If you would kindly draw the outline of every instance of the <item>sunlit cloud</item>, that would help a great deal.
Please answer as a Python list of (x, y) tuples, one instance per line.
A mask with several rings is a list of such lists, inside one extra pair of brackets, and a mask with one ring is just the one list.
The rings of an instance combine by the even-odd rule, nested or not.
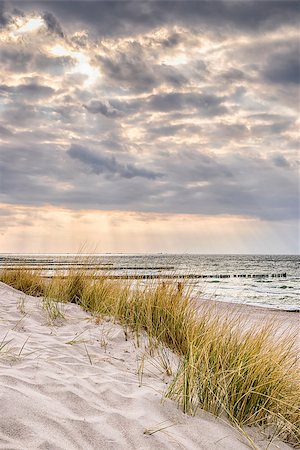
[(71, 52), (65, 47), (63, 45), (57, 44), (49, 49), (49, 53), (55, 56), (60, 56), (58, 57), (65, 56), (69, 56)]
[[(39, 15), (34, 17), (17, 17), (14, 22), (10, 24), (8, 33), (6, 35), (7, 39), (12, 39), (13, 41), (17, 41), (23, 38), (27, 34), (31, 34), (35, 33), (45, 26), (44, 20)], [(2, 40), (6, 39), (5, 38), (5, 34), (1, 36)]]
[(77, 74), (75, 73), (83, 74), (86, 78), (85, 85), (89, 86), (96, 82), (100, 75), (100, 70), (96, 67), (91, 64), (91, 57), (83, 52), (75, 51), (72, 49), (62, 46), (64, 45), (57, 44), (49, 49), (49, 54), (60, 57), (68, 56), (74, 59), (76, 63), (71, 70), (65, 72), (67, 76), (67, 74)]
[(42, 18), (40, 17), (35, 17), (37, 18), (32, 18), (27, 21), (17, 30), (16, 34), (22, 34), (24, 33), (37, 31), (39, 29), (44, 25), (44, 22)]

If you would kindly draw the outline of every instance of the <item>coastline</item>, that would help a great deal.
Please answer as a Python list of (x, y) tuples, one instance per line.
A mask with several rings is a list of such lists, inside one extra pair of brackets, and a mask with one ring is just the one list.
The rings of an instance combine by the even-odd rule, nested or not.
[[(8, 257), (2, 256), (2, 264), (23, 265), (31, 265), (37, 273), (42, 265), (49, 268), (48, 276), (51, 276), (65, 267), (67, 273), (71, 266), (88, 269), (92, 276), (95, 267), (99, 269), (98, 275), (125, 277), (130, 276), (138, 279), (143, 282), (142, 276), (153, 277), (161, 277), (170, 276), (170, 280), (176, 281), (172, 276), (201, 276), (201, 278), (186, 278), (186, 284), (192, 286), (196, 293), (210, 300), (246, 303), (270, 308), (289, 309), (300, 308), (299, 297), (299, 264), (300, 260), (298, 255), (202, 255), (181, 254), (179, 255), (147, 254), (70, 255), (61, 254), (57, 255), (33, 255), (15, 254)], [(276, 278), (271, 275), (283, 273), (288, 276)], [(145, 278), (144, 283), (149, 281)]]
[(300, 309), (291, 310), (287, 309), (282, 309), (260, 305), (259, 306), (245, 303), (239, 303), (223, 301), (213, 300), (199, 300), (199, 303), (207, 305), (211, 304), (216, 306), (220, 310), (226, 312), (240, 313), (242, 316), (256, 322), (267, 319), (278, 320), (283, 323), (285, 322), (293, 327), (299, 326), (300, 313)]
[(296, 348), (300, 351), (300, 313), (297, 311), (287, 311), (280, 309), (266, 307), (253, 305), (207, 300), (201, 301), (200, 299), (199, 304), (205, 306), (216, 308), (216, 312), (219, 314), (230, 314), (239, 316), (243, 323), (243, 327), (246, 329), (255, 329), (255, 327), (261, 327), (265, 324), (270, 323), (276, 324), (275, 334), (274, 337), (279, 337), (288, 334), (296, 336), (295, 342)]

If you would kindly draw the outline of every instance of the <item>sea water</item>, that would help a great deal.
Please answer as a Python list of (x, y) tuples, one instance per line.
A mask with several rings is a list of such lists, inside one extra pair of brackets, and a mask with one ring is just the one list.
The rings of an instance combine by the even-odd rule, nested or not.
[[(249, 304), (282, 309), (300, 309), (300, 255), (219, 255), (165, 254), (98, 254), (86, 259), (88, 255), (62, 254), (21, 254), (0, 254), (0, 267), (11, 267), (25, 262), (32, 267), (43, 267), (49, 276), (57, 269), (62, 269), (80, 264), (94, 266), (101, 273), (116, 276), (120, 275), (177, 276), (189, 275), (186, 282), (193, 289), (193, 293), (205, 299)], [(286, 277), (272, 277), (272, 274), (286, 274)], [(209, 274), (210, 278), (195, 278), (200, 275), (205, 276)], [(264, 275), (264, 277), (253, 277), (253, 275)], [(220, 275), (229, 277), (220, 279)], [(242, 275), (246, 275), (245, 279)]]

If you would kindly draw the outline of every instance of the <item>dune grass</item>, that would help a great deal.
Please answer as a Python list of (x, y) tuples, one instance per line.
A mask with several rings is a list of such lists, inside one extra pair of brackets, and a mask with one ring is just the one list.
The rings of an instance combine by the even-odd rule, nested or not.
[(81, 269), (72, 269), (67, 276), (58, 275), (47, 281), (35, 272), (22, 268), (18, 270), (5, 270), (0, 273), (0, 280), (28, 294), (42, 296), (47, 299), (77, 303), (96, 317), (111, 316), (123, 325), (126, 339), (129, 331), (134, 333), (138, 342), (142, 332), (147, 332), (150, 346), (165, 345), (177, 354), (180, 358), (179, 368), (168, 387), (166, 396), (176, 400), (185, 413), (194, 414), (199, 408), (218, 416), (225, 416), (240, 429), (246, 426), (257, 425), (268, 427), (269, 431), (297, 448), (300, 448), (300, 402), (298, 357), (295, 347), (295, 336), (288, 334), (279, 338), (276, 334), (276, 324), (271, 322), (248, 329), (240, 316), (225, 314), (220, 315), (214, 307), (201, 306), (182, 283), (170, 282), (155, 282), (144, 285), (125, 281), (111, 280), (104, 276), (99, 278), (85, 272)]
[(44, 295), (45, 289), (45, 282), (41, 275), (38, 271), (35, 272), (31, 270), (21, 267), (13, 269), (5, 269), (1, 270), (0, 275), (0, 281), (12, 286), (16, 289), (21, 291), (28, 295), (39, 296)]

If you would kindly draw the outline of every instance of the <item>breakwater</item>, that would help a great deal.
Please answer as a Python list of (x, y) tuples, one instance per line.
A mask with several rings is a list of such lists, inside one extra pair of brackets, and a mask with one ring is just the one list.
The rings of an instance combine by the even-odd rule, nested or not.
[[(207, 278), (214, 279), (239, 278), (275, 278), (286, 278), (288, 273), (280, 273), (278, 274), (249, 274), (247, 275), (243, 274), (239, 275), (223, 274), (210, 275), (188, 274), (119, 274), (105, 274), (105, 278), (116, 279), (209, 279)], [(44, 278), (52, 278), (54, 275), (44, 275)], [(63, 278), (68, 276), (67, 274), (65, 275), (58, 275)], [(91, 277), (97, 278), (97, 275), (92, 274)], [(99, 278), (103, 277), (99, 275)]]

